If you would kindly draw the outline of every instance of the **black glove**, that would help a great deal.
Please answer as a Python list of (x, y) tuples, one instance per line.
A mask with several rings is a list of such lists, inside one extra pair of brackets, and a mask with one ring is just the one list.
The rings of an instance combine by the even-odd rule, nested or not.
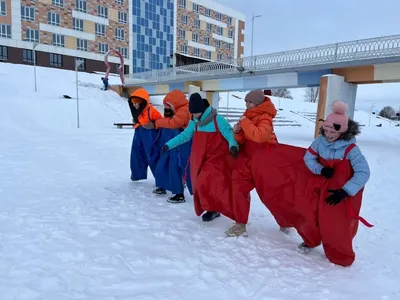
[(141, 125), (146, 129), (153, 129), (155, 128), (155, 124), (153, 122), (149, 121), (148, 123)]
[(332, 205), (334, 206), (338, 204), (344, 200), (348, 195), (348, 193), (343, 189), (339, 189), (335, 190), (329, 190), (327, 191), (333, 194), (329, 196), (325, 199), (325, 201), (328, 205)]
[(238, 154), (238, 148), (236, 146), (232, 146), (229, 150), (230, 150), (230, 152), (234, 158), (237, 158)]
[(169, 150), (169, 147), (166, 145), (165, 144), (162, 148), (161, 152), (164, 153)]
[(328, 179), (332, 177), (334, 172), (334, 169), (329, 167), (323, 167), (321, 171), (321, 175)]

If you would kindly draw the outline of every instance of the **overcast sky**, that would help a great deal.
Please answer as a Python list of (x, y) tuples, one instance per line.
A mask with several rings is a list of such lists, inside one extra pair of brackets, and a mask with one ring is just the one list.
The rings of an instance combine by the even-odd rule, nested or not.
[[(321, 45), (338, 42), (390, 35), (400, 34), (400, 0), (272, 0), (214, 0), (220, 3), (242, 12), (246, 17), (245, 56), (250, 56), (251, 40), (251, 20), (253, 12), (262, 16), (256, 19), (254, 25), (254, 55), (256, 55)], [(368, 104), (362, 102), (371, 102), (396, 101), (400, 104), (400, 84), (377, 84), (373, 85), (360, 85), (358, 89), (357, 102), (356, 106), (360, 107)]]

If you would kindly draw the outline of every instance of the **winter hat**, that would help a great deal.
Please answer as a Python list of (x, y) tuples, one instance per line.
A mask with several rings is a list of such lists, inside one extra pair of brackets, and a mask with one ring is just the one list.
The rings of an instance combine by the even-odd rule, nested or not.
[(347, 113), (348, 108), (347, 104), (342, 101), (335, 101), (332, 106), (333, 112), (327, 116), (327, 117), (323, 124), (323, 128), (327, 130), (332, 129), (333, 129), (338, 132), (343, 133), (347, 132), (349, 118), (346, 113)]
[(203, 99), (199, 93), (192, 93), (189, 100), (189, 111), (191, 114), (202, 113), (206, 110), (206, 108), (204, 104), (204, 100)]
[(272, 96), (272, 92), (269, 88), (268, 90), (264, 90), (264, 95), (267, 96)]
[(251, 91), (245, 96), (245, 102), (250, 102), (256, 105), (256, 106), (259, 105), (265, 101), (265, 98), (264, 91), (260, 89), (255, 90)]

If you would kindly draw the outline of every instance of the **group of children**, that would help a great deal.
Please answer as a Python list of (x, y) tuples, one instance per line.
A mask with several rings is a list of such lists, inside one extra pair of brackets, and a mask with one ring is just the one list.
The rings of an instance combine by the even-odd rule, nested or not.
[(334, 104), (332, 114), (328, 115), (321, 128), (320, 136), (316, 138), (308, 149), (279, 143), (274, 131), (273, 120), (277, 112), (270, 98), (271, 90), (254, 90), (245, 95), (246, 110), (238, 122), (233, 126), (201, 97), (199, 93), (192, 94), (188, 100), (181, 90), (174, 90), (167, 94), (163, 100), (164, 116), (151, 105), (148, 92), (143, 89), (138, 89), (130, 95), (129, 103), (135, 125), (131, 154), (131, 181), (146, 179), (148, 166), (154, 175), (157, 188), (153, 192), (157, 194), (166, 194), (168, 190), (175, 195), (167, 200), (172, 203), (185, 203), (184, 190), (186, 184), (193, 198), (195, 213), (205, 222), (210, 222), (222, 214), (236, 223), (224, 233), (229, 237), (247, 235), (246, 225), (248, 221), (250, 206), (250, 192), (255, 189), (263, 203), (274, 217), (281, 231), (287, 233), (294, 227), (303, 240), (298, 249), (303, 253), (307, 253), (322, 243), (327, 258), (333, 263), (344, 266), (351, 266), (355, 259), (352, 243), (360, 219), (366, 226), (372, 226), (359, 216), (363, 189), (370, 176), (368, 163), (355, 142), (355, 136), (360, 133), (358, 124), (346, 115), (347, 106), (339, 100)]

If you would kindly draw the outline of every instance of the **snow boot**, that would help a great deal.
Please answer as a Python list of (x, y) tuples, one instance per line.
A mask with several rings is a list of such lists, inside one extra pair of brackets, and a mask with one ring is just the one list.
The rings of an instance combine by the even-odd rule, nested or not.
[(242, 224), (236, 223), (226, 231), (225, 230), (225, 234), (229, 237), (234, 237), (243, 236), (247, 237), (246, 224)]
[(205, 222), (209, 222), (214, 220), (215, 218), (220, 217), (220, 213), (218, 212), (208, 211), (202, 215), (202, 221)]
[(308, 246), (303, 242), (298, 246), (297, 252), (298, 251), (300, 253), (304, 254), (308, 254), (312, 249), (312, 248)]
[(167, 202), (176, 204), (180, 203), (184, 203), (185, 202), (185, 198), (183, 194), (176, 194), (175, 196), (171, 197), (167, 200)]
[(153, 192), (155, 194), (160, 195), (164, 195), (166, 194), (166, 190), (162, 188), (158, 188), (160, 187), (156, 188)]
[(290, 233), (290, 229), (292, 228), (288, 227), (280, 227), (280, 231), (285, 234), (289, 234)]

